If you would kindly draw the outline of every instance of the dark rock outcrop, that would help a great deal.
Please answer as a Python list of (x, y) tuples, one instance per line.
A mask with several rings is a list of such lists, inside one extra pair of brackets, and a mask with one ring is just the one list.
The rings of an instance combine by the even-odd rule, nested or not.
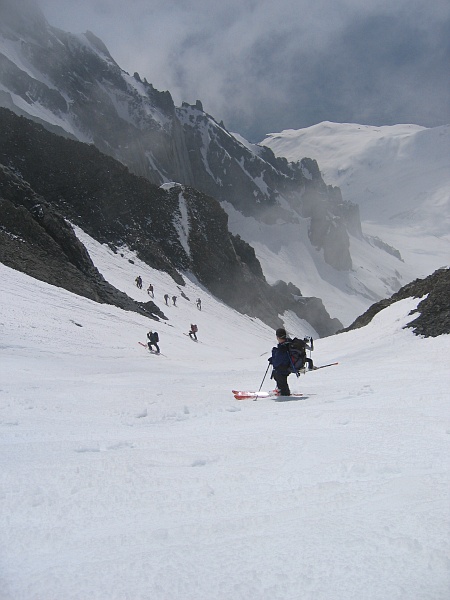
[(434, 337), (445, 334), (450, 334), (450, 268), (443, 268), (436, 271), (425, 279), (417, 279), (403, 287), (388, 299), (384, 299), (372, 305), (364, 314), (359, 317), (348, 327), (340, 331), (348, 331), (362, 327), (368, 324), (376, 314), (397, 301), (411, 297), (416, 298), (426, 297), (418, 304), (417, 310), (418, 316), (406, 326), (412, 328), (415, 334), (427, 337)]
[(136, 302), (107, 282), (93, 264), (85, 248), (78, 239), (70, 225), (20, 178), (9, 169), (0, 164), (0, 262), (44, 282), (57, 286), (100, 303), (112, 304), (126, 310), (134, 311), (153, 319), (166, 318), (161, 310), (152, 302), (142, 303)]

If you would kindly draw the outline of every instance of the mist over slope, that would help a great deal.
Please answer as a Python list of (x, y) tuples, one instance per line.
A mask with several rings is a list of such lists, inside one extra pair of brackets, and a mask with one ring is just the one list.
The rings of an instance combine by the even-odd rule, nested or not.
[[(271, 286), (267, 283), (253, 249), (239, 236), (233, 236), (228, 229), (228, 217), (218, 201), (194, 189), (174, 183), (156, 186), (144, 178), (131, 173), (123, 164), (101, 153), (94, 146), (57, 136), (38, 125), (5, 109), (0, 110), (0, 261), (42, 280), (88, 297), (109, 301), (120, 298), (113, 290), (106, 291), (85, 256), (86, 252), (75, 237), (70, 224), (76, 224), (96, 239), (108, 244), (112, 251), (125, 246), (137, 253), (142, 261), (171, 275), (177, 285), (184, 286), (184, 273), (197, 278), (208, 290), (241, 312), (260, 318), (273, 326), (282, 325), (280, 315), (289, 309), (311, 323), (318, 335), (328, 335), (343, 327), (337, 319), (331, 319), (320, 299), (302, 296), (299, 290), (285, 283)], [(162, 315), (162, 306), (151, 305), (151, 301), (145, 310)], [(123, 298), (115, 305), (124, 307)]]
[(380, 237), (399, 251), (404, 261), (414, 267), (418, 276), (423, 277), (440, 267), (448, 264), (450, 253), (450, 173), (448, 159), (450, 152), (450, 125), (432, 128), (408, 124), (381, 127), (326, 122), (300, 130), (287, 130), (269, 135), (262, 143), (273, 150), (277, 156), (282, 156), (293, 162), (305, 154), (317, 160), (325, 181), (340, 188), (344, 198), (359, 205), (363, 232), (367, 235)]

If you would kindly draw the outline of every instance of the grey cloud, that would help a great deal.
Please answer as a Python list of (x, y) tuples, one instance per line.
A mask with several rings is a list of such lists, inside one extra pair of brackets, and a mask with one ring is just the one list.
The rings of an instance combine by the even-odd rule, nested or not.
[(304, 0), (229, 0), (225, 3), (212, 3), (208, 0), (136, 0), (125, 3), (112, 0), (79, 0), (75, 5), (67, 0), (39, 0), (49, 23), (73, 32), (90, 29), (104, 41), (119, 65), (130, 72), (137, 71), (160, 90), (169, 89), (176, 102), (201, 100), (205, 109), (217, 119), (223, 119), (227, 127), (257, 142), (267, 133), (279, 131), (284, 128), (300, 128), (325, 120), (379, 125), (406, 122), (432, 126), (450, 122), (450, 80), (448, 76), (450, 5), (447, 0), (417, 1), (401, 0), (394, 3), (383, 0), (318, 0), (313, 4)]

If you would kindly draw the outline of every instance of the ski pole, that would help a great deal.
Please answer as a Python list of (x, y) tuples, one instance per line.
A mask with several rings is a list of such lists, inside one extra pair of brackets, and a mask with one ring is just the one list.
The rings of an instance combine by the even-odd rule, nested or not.
[(268, 365), (262, 381), (260, 386), (258, 392), (260, 392), (265, 379), (270, 366), (270, 362)]

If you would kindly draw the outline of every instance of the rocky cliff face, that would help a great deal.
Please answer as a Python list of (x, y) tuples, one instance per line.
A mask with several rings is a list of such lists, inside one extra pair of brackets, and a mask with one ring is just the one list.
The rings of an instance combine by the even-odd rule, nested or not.
[(0, 261), (6, 265), (38, 279), (101, 303), (113, 304), (123, 309), (137, 312), (153, 319), (166, 318), (162, 311), (152, 302), (140, 303), (134, 301), (105, 281), (93, 264), (86, 250), (76, 237), (72, 228), (57, 211), (52, 208), (42, 197), (37, 195), (25, 181), (4, 165), (0, 165)]
[[(334, 333), (341, 325), (337, 320), (331, 319), (321, 304), (311, 299), (296, 300), (292, 293), (284, 294), (268, 285), (252, 248), (244, 241), (228, 232), (228, 216), (216, 200), (190, 187), (173, 184), (157, 187), (145, 178), (134, 175), (121, 163), (100, 153), (96, 147), (54, 135), (42, 127), (5, 109), (0, 109), (0, 234), (0, 260), (6, 264), (45, 281), (65, 288), (98, 301), (107, 301), (123, 307), (133, 304), (106, 284), (93, 266), (84, 248), (76, 238), (66, 220), (79, 226), (94, 238), (115, 248), (125, 245), (136, 252), (141, 259), (152, 267), (168, 272), (180, 286), (184, 284), (183, 272), (191, 272), (214, 294), (241, 312), (257, 317), (275, 327), (282, 324), (278, 316), (289, 308), (314, 325), (320, 336)], [(163, 313), (152, 303), (138, 308), (158, 318), (164, 318)]]
[(5, 0), (0, 7), (0, 81), (4, 88), (0, 95), (0, 105), (40, 122), (49, 130), (93, 144), (102, 152), (119, 160), (133, 172), (156, 184), (173, 181), (193, 187), (225, 204), (229, 203), (242, 213), (270, 223), (280, 219), (290, 222), (303, 218), (310, 219), (309, 235), (312, 245), (323, 253), (324, 260), (338, 270), (349, 270), (352, 265), (350, 253), (348, 232), (361, 235), (358, 207), (343, 201), (339, 190), (325, 185), (316, 162), (306, 159), (294, 164), (275, 157), (270, 149), (241, 142), (203, 110), (201, 103), (175, 107), (169, 92), (160, 92), (136, 73), (131, 77), (117, 65), (102, 42), (90, 32), (80, 36), (69, 34), (50, 26), (31, 0), (25, 17), (18, 16), (17, 2)]

